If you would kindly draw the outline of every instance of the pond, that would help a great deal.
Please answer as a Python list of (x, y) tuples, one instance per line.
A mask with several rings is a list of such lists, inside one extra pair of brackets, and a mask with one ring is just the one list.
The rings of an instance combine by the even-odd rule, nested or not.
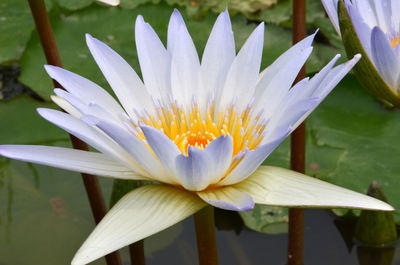
[[(74, 254), (94, 227), (82, 182), (78, 174), (47, 167), (13, 161), (2, 158), (0, 162), (0, 265), (11, 265), (38, 264), (46, 265), (55, 264), (70, 264)], [(305, 256), (304, 260), (306, 265), (338, 265), (381, 265), (400, 264), (400, 243), (383, 248), (368, 248), (361, 245), (353, 238), (354, 222), (338, 218), (330, 210), (305, 210)], [(241, 219), (236, 213), (219, 210), (216, 214), (217, 238), (220, 265), (234, 265), (263, 264), (282, 265), (286, 263), (287, 233), (265, 234), (256, 232), (244, 227)], [(150, 265), (163, 264), (197, 264), (197, 252), (193, 218), (191, 217), (182, 222), (145, 240), (146, 263)], [(110, 197), (112, 182), (103, 178), (101, 182), (106, 198)], [(130, 264), (127, 249), (121, 252), (125, 265)], [(100, 259), (92, 264), (105, 264), (104, 259)]]

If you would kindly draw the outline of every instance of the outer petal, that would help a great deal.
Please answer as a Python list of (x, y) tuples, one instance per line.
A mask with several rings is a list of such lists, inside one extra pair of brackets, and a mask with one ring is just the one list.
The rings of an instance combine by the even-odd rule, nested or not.
[(112, 208), (98, 225), (76, 254), (71, 264), (74, 265), (86, 264), (107, 254), (165, 229), (175, 224), (203, 208), (206, 204), (196, 196), (188, 192), (170, 187), (155, 185), (148, 185), (135, 189), (126, 195)]
[(251, 195), (256, 203), (269, 205), (293, 207), (331, 208), (348, 208), (365, 209), (389, 211), (394, 211), (393, 207), (386, 203), (365, 195), (349, 190), (334, 185), (290, 170), (276, 167), (266, 166), (261, 166), (254, 174), (244, 181), (234, 186), (236, 188)]
[(337, 8), (338, 4), (338, 0), (321, 0), (324, 7), (335, 29), (340, 36), (340, 33), (339, 22)]
[(167, 50), (171, 53), (173, 52), (174, 46), (176, 42), (179, 38), (178, 36), (178, 32), (181, 26), (185, 26), (185, 24), (181, 15), (179, 11), (175, 8), (171, 16), (168, 27), (167, 47)]
[(209, 204), (222, 209), (236, 211), (247, 211), (253, 209), (254, 205), (254, 202), (251, 196), (239, 190), (229, 186), (225, 187), (209, 190), (198, 192), (199, 197)]
[(117, 117), (122, 113), (124, 113), (124, 111), (117, 101), (101, 87), (89, 80), (78, 75), (61, 68), (54, 66), (49, 65), (45, 65), (45, 69), (50, 76), (59, 83), (69, 92), (86, 103), (87, 104), (94, 102), (98, 104), (103, 106), (107, 106), (107, 110), (112, 113)]
[(232, 160), (233, 147), (231, 137), (222, 135), (213, 141), (203, 150), (190, 146), (189, 145), (188, 156), (181, 154), (176, 159), (177, 177), (185, 189), (199, 191), (207, 188), (210, 184), (215, 183), (224, 176), (230, 165)]
[(372, 55), (374, 63), (379, 72), (383, 78), (392, 88), (396, 89), (398, 86), (397, 81), (399, 73), (400, 63), (393, 49), (386, 36), (378, 26), (372, 29), (371, 40)]
[(40, 164), (63, 169), (85, 173), (123, 179), (148, 179), (147, 177), (137, 174), (130, 169), (113, 160), (106, 155), (99, 153), (57, 147), (26, 145), (0, 145), (0, 155), (14, 159)]
[(100, 68), (103, 74), (113, 89), (118, 98), (128, 114), (132, 117), (135, 117), (134, 108), (141, 110), (142, 108), (146, 108), (147, 112), (153, 110), (153, 105), (150, 97), (145, 87), (135, 72), (127, 62), (119, 55), (104, 43), (94, 38), (87, 34), (86, 37), (87, 44), (93, 56)]
[(103, 120), (92, 120), (98, 128), (99, 128), (116, 142), (134, 158), (137, 163), (145, 169), (155, 180), (167, 183), (175, 183), (170, 179), (169, 179), (164, 170), (157, 159), (153, 155), (143, 142), (129, 132), (113, 124)]
[(171, 92), (170, 81), (170, 57), (167, 51), (157, 35), (149, 24), (144, 21), (142, 16), (140, 15), (136, 18), (135, 31), (135, 35), (136, 47), (138, 54), (141, 70), (144, 82), (149, 92), (153, 97), (162, 99), (164, 103), (168, 103), (168, 96)]
[(112, 157), (129, 167), (143, 175), (149, 176), (126, 151), (108, 137), (100, 132), (94, 128), (88, 125), (82, 121), (72, 116), (67, 114), (60, 111), (50, 109), (38, 108), (37, 111), (42, 117), (56, 125), (71, 134), (78, 138), (87, 143), (99, 151)]
[(203, 84), (203, 98), (199, 98), (199, 101), (204, 99), (204, 102), (200, 102), (200, 109), (206, 104), (211, 95), (211, 93), (223, 87), (227, 74), (236, 54), (234, 38), (228, 11), (226, 10), (218, 16), (206, 45), (202, 58), (201, 64), (201, 68)]
[(264, 37), (264, 25), (262, 22), (252, 33), (243, 46), (234, 60), (228, 73), (223, 90), (216, 90), (216, 101), (220, 100), (219, 107), (225, 109), (236, 97), (239, 110), (244, 107), (249, 101), (253, 94), (259, 74), (261, 61)]

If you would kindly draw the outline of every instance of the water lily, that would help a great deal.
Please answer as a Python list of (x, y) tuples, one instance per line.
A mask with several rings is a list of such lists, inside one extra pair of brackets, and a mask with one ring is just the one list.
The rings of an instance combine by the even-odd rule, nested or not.
[[(322, 0), (325, 9), (337, 32), (342, 36), (347, 53), (351, 56), (355, 53), (363, 53), (363, 58), (360, 63), (355, 68), (356, 73), (363, 86), (376, 96), (400, 107), (400, 1), (396, 0), (345, 0), (344, 2), (337, 0)], [(357, 35), (355, 40), (351, 35)]]
[(95, 60), (118, 98), (121, 105), (110, 95), (96, 84), (78, 75), (54, 66), (45, 67), (50, 76), (62, 85), (67, 91), (56, 89), (52, 98), (66, 113), (50, 109), (37, 109), (41, 116), (89, 144), (100, 152), (90, 152), (57, 147), (5, 145), (0, 146), (0, 154), (7, 157), (75, 171), (122, 179), (151, 180), (158, 183), (137, 188), (122, 198), (110, 211), (85, 242), (73, 259), (73, 264), (85, 264), (124, 246), (158, 232), (195, 213), (208, 204), (226, 210), (243, 211), (252, 209), (255, 203), (294, 207), (350, 207), (363, 209), (394, 210), (391, 206), (383, 202), (286, 169), (260, 165), (265, 159), (312, 111), (350, 70), (359, 59), (359, 55), (344, 64), (334, 67), (339, 55), (335, 56), (324, 68), (311, 79), (307, 78), (291, 87), (299, 71), (312, 51), (311, 44), (315, 34), (311, 35), (291, 48), (260, 74), (264, 35), (264, 23), (258, 25), (237, 54), (229, 15), (227, 10), (218, 16), (200, 61), (196, 49), (179, 12), (175, 9), (169, 22), (167, 49), (152, 28), (139, 15), (136, 21), (135, 32), (136, 46), (143, 78), (143, 82), (125, 60), (104, 43), (87, 34), (87, 44)]
[(97, 0), (97, 1), (113, 6), (118, 6), (120, 4), (120, 0)]

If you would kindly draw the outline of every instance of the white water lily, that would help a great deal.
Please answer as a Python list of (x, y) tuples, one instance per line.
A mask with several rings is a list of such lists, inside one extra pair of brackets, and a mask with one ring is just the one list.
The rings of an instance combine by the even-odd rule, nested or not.
[(316, 107), (359, 60), (359, 56), (341, 65), (334, 67), (339, 54), (311, 79), (306, 78), (291, 88), (299, 71), (312, 51), (311, 44), (315, 34), (296, 44), (261, 73), (260, 68), (264, 36), (264, 23), (259, 24), (237, 54), (229, 15), (227, 10), (218, 16), (200, 61), (195, 47), (179, 12), (175, 9), (169, 22), (167, 49), (162, 43), (152, 28), (139, 16), (136, 21), (135, 36), (143, 82), (123, 58), (99, 40), (87, 35), (87, 44), (94, 58), (122, 105), (104, 90), (89, 80), (57, 67), (46, 66), (47, 73), (68, 91), (55, 89), (54, 101), (68, 113), (49, 109), (37, 109), (41, 116), (84, 141), (100, 152), (90, 152), (57, 147), (0, 145), (0, 154), (7, 157), (81, 172), (123, 179), (152, 180), (161, 183), (135, 189), (122, 198), (102, 220), (74, 257), (72, 264), (85, 264), (118, 249), (162, 230), (193, 214), (208, 204), (223, 209), (243, 211), (252, 209), (255, 203), (293, 207), (344, 207), (393, 211), (390, 205), (370, 197), (285, 169), (260, 165), (265, 159)]
[[(351, 20), (360, 41), (366, 53), (378, 72), (389, 87), (396, 95), (400, 95), (400, 0), (344, 0), (345, 4)], [(338, 13), (338, 0), (321, 0), (329, 17), (336, 30), (340, 36), (340, 31)]]
[(113, 6), (118, 6), (120, 4), (120, 0), (97, 0), (97, 1)]

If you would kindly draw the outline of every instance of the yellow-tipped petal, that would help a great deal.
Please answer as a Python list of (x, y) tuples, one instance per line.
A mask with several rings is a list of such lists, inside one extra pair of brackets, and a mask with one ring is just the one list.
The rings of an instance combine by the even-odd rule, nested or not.
[(386, 203), (368, 196), (304, 175), (294, 171), (282, 168), (269, 166), (261, 166), (246, 180), (234, 186), (236, 188), (252, 196), (256, 203), (270, 205), (288, 207), (317, 208), (341, 208), (364, 209), (388, 211), (394, 211), (393, 207)]
[(175, 224), (198, 211), (206, 205), (202, 200), (192, 193), (182, 190), (166, 186), (156, 185), (148, 185), (135, 189), (126, 195), (112, 208), (98, 225), (81, 247), (76, 254), (71, 264), (74, 265), (86, 264), (116, 250), (163, 230)]

